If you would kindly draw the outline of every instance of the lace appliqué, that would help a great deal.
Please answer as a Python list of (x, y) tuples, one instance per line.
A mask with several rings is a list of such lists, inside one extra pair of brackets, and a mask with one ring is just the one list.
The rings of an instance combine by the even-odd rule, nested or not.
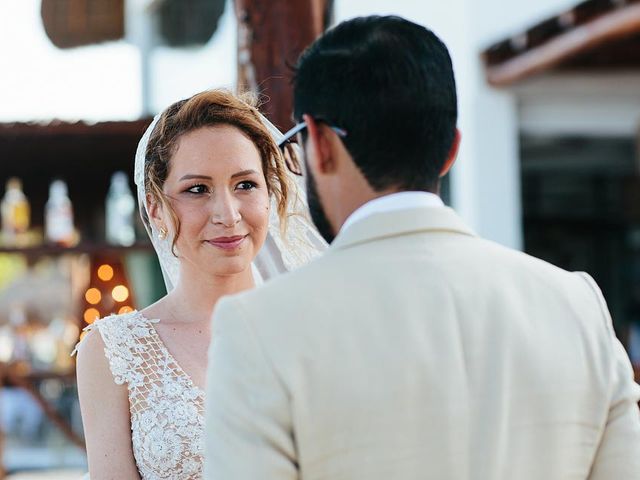
[(170, 354), (155, 330), (154, 325), (158, 320), (148, 320), (138, 312), (116, 315), (99, 320), (88, 328), (100, 330), (105, 346), (105, 352), (116, 384), (127, 384), (129, 395), (133, 452), (142, 480), (176, 479), (187, 480), (202, 478), (204, 443), (204, 392), (195, 385)]

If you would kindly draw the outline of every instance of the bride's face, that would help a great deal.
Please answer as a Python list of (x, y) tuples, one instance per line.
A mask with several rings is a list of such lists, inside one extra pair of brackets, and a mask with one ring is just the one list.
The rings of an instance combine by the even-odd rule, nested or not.
[[(213, 275), (232, 275), (247, 271), (264, 242), (268, 228), (270, 199), (259, 151), (250, 139), (237, 128), (224, 125), (203, 128), (181, 135), (171, 160), (170, 169), (163, 189), (181, 225), (176, 244), (182, 267)], [(160, 212), (172, 238), (175, 233), (175, 227), (164, 211)]]

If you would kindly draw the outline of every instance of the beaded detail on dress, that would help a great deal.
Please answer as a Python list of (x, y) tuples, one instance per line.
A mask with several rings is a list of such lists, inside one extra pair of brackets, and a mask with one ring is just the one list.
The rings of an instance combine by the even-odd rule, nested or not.
[(128, 388), (131, 418), (132, 442), (134, 456), (142, 480), (176, 479), (184, 480), (201, 479), (203, 474), (204, 392), (195, 385), (170, 354), (153, 326), (159, 320), (148, 320), (139, 311), (109, 316), (95, 322), (88, 329), (98, 329), (102, 337), (111, 371), (117, 384), (126, 384)]

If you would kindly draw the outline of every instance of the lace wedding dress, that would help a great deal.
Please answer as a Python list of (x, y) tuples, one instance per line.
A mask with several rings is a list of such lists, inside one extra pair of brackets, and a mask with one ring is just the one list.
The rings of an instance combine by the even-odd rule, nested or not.
[(196, 386), (172, 356), (159, 336), (154, 326), (159, 320), (146, 319), (139, 311), (106, 317), (89, 326), (86, 330), (98, 330), (105, 345), (104, 349), (115, 383), (127, 386), (129, 398), (133, 454), (142, 480), (193, 480), (202, 478), (204, 427), (204, 392)]

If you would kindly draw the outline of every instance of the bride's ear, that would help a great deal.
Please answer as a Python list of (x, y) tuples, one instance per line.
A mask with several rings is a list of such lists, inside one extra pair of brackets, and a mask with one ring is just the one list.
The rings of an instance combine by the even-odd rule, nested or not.
[(158, 229), (165, 224), (162, 205), (160, 201), (154, 197), (151, 193), (146, 193), (146, 207), (150, 220), (154, 225)]

